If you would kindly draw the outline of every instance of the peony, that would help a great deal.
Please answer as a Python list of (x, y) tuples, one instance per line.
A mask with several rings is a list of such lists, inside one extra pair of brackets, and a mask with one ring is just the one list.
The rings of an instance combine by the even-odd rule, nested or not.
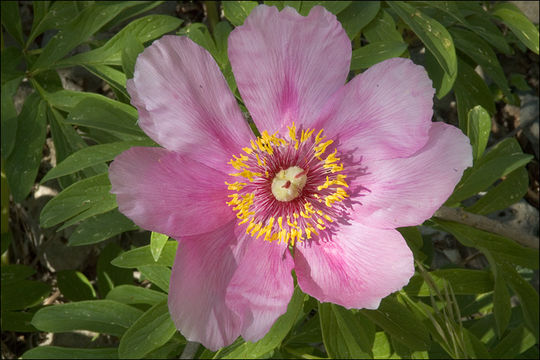
[(444, 123), (431, 123), (434, 88), (424, 69), (405, 58), (396, 58), (381, 62), (346, 83), (351, 57), (351, 43), (336, 17), (318, 5), (305, 18), (289, 7), (280, 12), (276, 8), (262, 5), (254, 9), (245, 22), (229, 35), (228, 54), (241, 96), (261, 136), (254, 135), (211, 54), (186, 37), (165, 36), (146, 49), (137, 60), (133, 79), (126, 86), (138, 111), (140, 127), (162, 147), (134, 147), (119, 155), (110, 166), (110, 178), (120, 211), (142, 228), (170, 235), (179, 242), (171, 279), (168, 304), (173, 321), (188, 340), (200, 342), (212, 351), (232, 343), (240, 335), (249, 342), (263, 338), (277, 318), (285, 312), (293, 291), (293, 268), (301, 290), (322, 302), (332, 302), (348, 308), (377, 308), (382, 298), (406, 285), (414, 272), (413, 255), (396, 227), (418, 225), (431, 216), (449, 196), (472, 159), (469, 141), (457, 128)]

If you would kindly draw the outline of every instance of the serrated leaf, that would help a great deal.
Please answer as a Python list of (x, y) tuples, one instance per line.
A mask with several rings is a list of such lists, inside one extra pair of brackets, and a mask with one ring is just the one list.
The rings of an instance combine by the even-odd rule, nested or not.
[(87, 330), (105, 334), (120, 336), (142, 315), (142, 311), (130, 306), (109, 300), (93, 300), (54, 305), (42, 308), (36, 313), (32, 321), (32, 325), (42, 331), (51, 332), (65, 332), (77, 330)]
[(150, 246), (143, 246), (123, 253), (114, 259), (111, 263), (115, 266), (123, 268), (135, 268), (146, 265), (153, 265), (158, 264), (171, 267), (173, 265), (178, 244), (178, 241), (168, 241), (163, 248), (160, 258), (156, 263), (152, 255)]
[(163, 345), (175, 334), (176, 328), (170, 316), (166, 298), (149, 309), (125, 332), (120, 341), (118, 351), (120, 358), (141, 358), (145, 355)]
[(5, 171), (11, 192), (15, 202), (21, 202), (28, 194), (34, 184), (37, 174), (42, 156), (42, 148), (45, 141), (46, 129), (46, 104), (42, 101), (37, 93), (33, 93), (27, 97), (17, 120), (17, 126), (15, 142), (19, 146), (14, 146), (5, 164)]
[(77, 348), (53, 346), (39, 346), (29, 350), (24, 353), (21, 358), (24, 359), (118, 359), (118, 353), (117, 348)]
[(115, 196), (110, 193), (111, 187), (107, 172), (78, 182), (68, 187), (47, 203), (42, 210), (40, 217), (40, 224), (44, 227), (50, 227), (56, 225), (69, 219), (70, 223), (83, 220), (89, 217), (109, 211), (117, 207)]
[(64, 270), (57, 272), (57, 285), (64, 297), (72, 301), (91, 300), (96, 298), (96, 293), (92, 285), (86, 276), (80, 272), (75, 270)]
[(508, 3), (499, 3), (493, 9), (492, 14), (500, 19), (511, 29), (514, 34), (524, 45), (537, 54), (539, 54), (539, 33), (536, 27), (531, 22), (514, 4)]
[(168, 298), (167, 297), (166, 293), (161, 292), (145, 288), (139, 286), (127, 285), (120, 285), (110, 290), (107, 294), (106, 299), (115, 301), (130, 305), (131, 304), (147, 304), (154, 305)]
[(360, 32), (364, 27), (374, 19), (378, 12), (380, 7), (380, 1), (353, 1), (345, 11), (340, 12), (337, 17), (350, 39), (353, 40)]
[(387, 3), (399, 16), (415, 33), (435, 57), (446, 74), (452, 76), (458, 71), (457, 66), (457, 60), (454, 46), (452, 38), (444, 26), (433, 19), (422, 13), (419, 9), (415, 8), (409, 4), (401, 1), (388, 1)]
[(401, 56), (406, 49), (407, 51), (407, 44), (402, 42), (388, 41), (382, 42), (374, 42), (357, 49), (352, 52), (351, 65), (351, 70), (357, 70), (369, 68), (369, 67), (387, 59)]
[(491, 130), (491, 118), (488, 112), (482, 106), (476, 106), (468, 112), (468, 123), (467, 135), (469, 136), (473, 150), (473, 157), (475, 162), (482, 156), (488, 141)]
[(169, 289), (169, 283), (171, 276), (171, 269), (164, 265), (157, 265), (153, 264), (151, 265), (143, 265), (138, 267), (138, 269), (144, 277), (152, 283), (157, 286), (164, 291), (168, 293)]
[(68, 244), (71, 246), (77, 246), (93, 244), (103, 241), (126, 231), (135, 230), (139, 228), (133, 222), (122, 214), (116, 209), (114, 210), (88, 218), (79, 225), (70, 236)]
[(224, 15), (234, 26), (238, 26), (243, 24), (245, 20), (250, 13), (258, 4), (256, 1), (226, 1), (222, 3), (222, 10)]

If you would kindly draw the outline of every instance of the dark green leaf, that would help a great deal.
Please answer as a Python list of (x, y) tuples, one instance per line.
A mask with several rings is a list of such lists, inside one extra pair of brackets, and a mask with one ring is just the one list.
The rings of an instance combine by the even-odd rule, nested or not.
[(437, 91), (437, 98), (441, 99), (445, 96), (451, 91), (456, 79), (458, 74), (457, 72), (452, 76), (448, 75), (442, 68), (432, 53), (426, 48), (425, 55), (425, 67), (431, 80), (433, 81), (433, 85)]
[(145, 312), (125, 333), (122, 337), (119, 345), (118, 352), (121, 358), (141, 358), (145, 355), (163, 345), (175, 334), (176, 328), (169, 314), (167, 302), (166, 298)]
[(511, 309), (510, 294), (507, 287), (504, 277), (501, 273), (499, 269), (495, 265), (491, 267), (494, 271), (495, 283), (493, 301), (494, 313), (498, 337), (501, 338), (505, 331), (507, 327), (510, 320), (511, 313)]
[[(32, 30), (29, 38), (26, 43), (30, 45), (38, 35), (47, 30), (56, 29), (60, 29), (66, 26), (79, 12), (77, 5), (74, 1), (55, 1), (50, 7), (47, 12), (43, 15), (44, 9), (38, 9), (39, 15), (36, 14), (36, 7), (41, 8), (46, 1), (34, 1), (34, 20), (32, 26)], [(41, 4), (40, 6), (36, 6), (36, 3)]]
[(74, 270), (65, 270), (57, 272), (57, 285), (64, 297), (72, 301), (91, 300), (96, 298), (96, 293), (92, 285), (85, 275), (78, 271)]
[(25, 280), (21, 280), (16, 282), (2, 285), (1, 292), (1, 307), (2, 311), (9, 310), (21, 310), (35, 306), (41, 303), (50, 293), (51, 287), (47, 284), (43, 282)]
[(339, 13), (338, 18), (339, 21), (342, 25), (350, 39), (353, 40), (360, 32), (364, 27), (374, 19), (378, 12), (380, 7), (380, 1), (353, 1), (347, 9), (347, 11), (343, 11)]
[(19, 12), (19, 6), (18, 1), (1, 1), (1, 20), (2, 24), (10, 35), (22, 46), (24, 43), (24, 39), (22, 29), (21, 20)]
[(89, 218), (80, 224), (69, 237), (69, 246), (77, 246), (93, 244), (103, 241), (126, 231), (135, 230), (139, 228), (133, 222), (122, 214), (117, 209), (98, 215)]
[(216, 59), (218, 63), (222, 68), (229, 63), (227, 51), (228, 47), (228, 37), (232, 29), (231, 25), (225, 21), (220, 21), (216, 26), (214, 30), (214, 35), (216, 47), (216, 54), (213, 54)]
[(299, 13), (304, 16), (307, 16), (313, 7), (318, 6), (322, 6), (335, 15), (339, 14), (344, 10), (350, 5), (352, 1), (302, 1)]
[(154, 305), (166, 299), (168, 297), (165, 293), (145, 288), (139, 286), (127, 285), (121, 285), (114, 288), (107, 294), (106, 299), (112, 300), (126, 304), (147, 304)]
[(147, 265), (139, 266), (138, 268), (142, 275), (148, 280), (152, 283), (157, 286), (164, 291), (167, 292), (169, 291), (169, 282), (171, 275), (171, 271), (169, 267), (162, 265), (157, 265), (151, 264), (153, 265)]
[(144, 51), (144, 45), (131, 33), (126, 36), (125, 45), (122, 50), (122, 67), (124, 71), (126, 78), (130, 79), (133, 78), (136, 60), (139, 54)]
[(91, 301), (85, 301), (48, 306), (39, 310), (35, 315), (32, 321), (32, 325), (42, 331), (51, 332), (65, 332), (77, 330), (87, 330), (95, 332), (120, 336), (142, 315), (142, 311), (130, 306), (110, 300), (95, 300)]
[(468, 123), (467, 135), (469, 136), (473, 150), (473, 157), (475, 162), (482, 156), (488, 141), (491, 129), (491, 118), (488, 112), (480, 106), (476, 106), (468, 112)]
[(37, 332), (37, 329), (31, 325), (32, 317), (33, 319), (34, 314), (29, 312), (15, 311), (1, 311), (1, 326), (3, 332), (11, 331), (18, 332)]
[(537, 54), (539, 54), (539, 33), (536, 27), (531, 22), (514, 4), (508, 3), (498, 3), (493, 9), (492, 14), (502, 20), (512, 31), (517, 38), (527, 47)]
[(425, 260), (427, 256), (421, 251), (424, 245), (423, 239), (419, 230), (418, 227), (403, 227), (398, 229), (397, 229), (402, 235), (406, 241), (409, 247), (412, 251), (416, 260), (421, 261)]
[(156, 262), (158, 261), (162, 251), (169, 238), (167, 235), (162, 234), (154, 232), (152, 232), (151, 235), (151, 252), (153, 257)]
[(152, 265), (159, 264), (171, 267), (173, 264), (178, 244), (177, 241), (168, 241), (163, 248), (159, 259), (156, 263), (152, 255), (150, 246), (144, 246), (125, 252), (113, 260), (112, 264), (118, 267), (125, 268), (134, 268), (146, 265)]
[(360, 314), (356, 314), (337, 305), (329, 303), (320, 303), (318, 308), (323, 339), (326, 350), (328, 354), (331, 358), (344, 358), (348, 359), (361, 358), (372, 358), (371, 350), (375, 336), (375, 327)]
[(0, 145), (1, 149), (2, 158), (5, 159), (9, 156), (15, 144), (17, 128), (17, 112), (13, 101), (13, 97), (17, 90), (22, 79), (21, 77), (2, 83), (1, 90), (1, 132), (0, 130), (1, 141)]
[(27, 196), (34, 184), (37, 174), (42, 156), (42, 148), (45, 141), (46, 129), (46, 104), (42, 101), (36, 92), (28, 96), (18, 117), (15, 143), (19, 146), (14, 146), (12, 151), (5, 164), (5, 171), (11, 192), (15, 201), (20, 202)]
[(244, 21), (252, 10), (259, 4), (255, 1), (226, 1), (222, 3), (222, 8), (224, 16), (235, 26), (242, 25)]
[(362, 32), (366, 39), (371, 43), (386, 41), (404, 42), (401, 34), (397, 31), (395, 22), (391, 15), (383, 9), (380, 10), (376, 17), (366, 26)]
[(475, 335), (466, 329), (463, 329), (463, 333), (465, 341), (466, 352), (468, 358), (489, 359), (491, 357), (486, 347), (482, 341), (478, 339)]
[(22, 356), (22, 359), (117, 359), (118, 355), (117, 348), (76, 348), (53, 346), (39, 346), (25, 352)]
[(15, 283), (18, 281), (23, 280), (37, 272), (34, 269), (28, 266), (19, 264), (10, 264), (6, 265), (1, 265), (1, 282), (2, 286), (6, 285), (10, 283)]
[[(455, 295), (479, 294), (493, 291), (494, 287), (493, 280), (490, 273), (487, 271), (462, 269), (440, 269), (428, 273), (439, 290), (443, 288), (446, 281), (451, 286)], [(425, 297), (431, 295), (430, 287), (425, 282), (423, 277), (419, 275), (414, 275), (410, 280), (408, 285), (404, 287), (404, 291), (409, 295)]]
[(129, 97), (126, 88), (126, 76), (123, 72), (118, 70), (111, 66), (105, 65), (84, 65), (84, 68), (91, 73), (105, 81), (111, 87), (115, 94), (118, 100), (124, 103), (128, 103)]
[(515, 358), (536, 344), (535, 336), (526, 328), (522, 324), (520, 326), (511, 330), (491, 351), (492, 357), (495, 359), (510, 359)]
[(70, 186), (48, 202), (44, 207), (40, 216), (40, 224), (44, 227), (51, 227), (67, 220), (69, 225), (95, 215), (104, 213), (117, 207), (115, 196), (110, 193), (111, 187), (107, 174), (105, 173), (78, 182)]
[(369, 68), (369, 67), (387, 59), (401, 56), (407, 48), (407, 44), (402, 42), (388, 41), (380, 42), (371, 43), (355, 50), (352, 53), (351, 66), (351, 70), (357, 70)]
[(430, 342), (429, 333), (426, 328), (413, 313), (400, 303), (394, 297), (387, 297), (381, 301), (380, 307), (376, 310), (361, 310), (360, 312), (389, 334), (398, 341), (413, 350), (424, 350), (429, 349)]
[(435, 57), (442, 68), (449, 76), (453, 76), (458, 71), (457, 66), (457, 60), (454, 45), (451, 37), (446, 28), (436, 21), (423, 13), (409, 4), (401, 1), (388, 1), (387, 3), (399, 16), (415, 33)]
[(109, 292), (117, 286), (124, 284), (133, 284), (133, 271), (128, 269), (119, 268), (111, 264), (111, 261), (116, 257), (120, 255), (123, 251), (116, 243), (110, 243), (102, 250), (98, 259), (97, 270), (97, 275), (98, 289), (101, 297), (105, 297)]

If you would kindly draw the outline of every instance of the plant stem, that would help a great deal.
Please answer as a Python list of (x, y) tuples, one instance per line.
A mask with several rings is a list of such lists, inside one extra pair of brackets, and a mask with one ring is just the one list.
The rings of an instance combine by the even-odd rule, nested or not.
[(524, 246), (536, 249), (539, 249), (539, 241), (538, 237), (525, 233), (519, 228), (502, 223), (484, 216), (467, 212), (460, 208), (452, 208), (444, 206), (437, 210), (433, 216), (444, 220), (448, 220), (467, 225), (511, 239)]
[(216, 5), (216, 1), (204, 1), (204, 5), (205, 5), (208, 24), (211, 33), (213, 34), (216, 26), (219, 21), (219, 17)]
[(193, 359), (200, 345), (199, 343), (195, 342), (188, 341), (181, 355), (180, 354), (180, 359)]

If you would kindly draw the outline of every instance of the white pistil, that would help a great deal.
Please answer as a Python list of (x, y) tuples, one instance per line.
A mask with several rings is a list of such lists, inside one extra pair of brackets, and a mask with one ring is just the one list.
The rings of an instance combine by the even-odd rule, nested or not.
[(293, 166), (276, 174), (272, 182), (272, 192), (276, 200), (283, 202), (291, 201), (300, 195), (304, 186), (305, 186), (307, 180), (306, 171), (298, 166)]

